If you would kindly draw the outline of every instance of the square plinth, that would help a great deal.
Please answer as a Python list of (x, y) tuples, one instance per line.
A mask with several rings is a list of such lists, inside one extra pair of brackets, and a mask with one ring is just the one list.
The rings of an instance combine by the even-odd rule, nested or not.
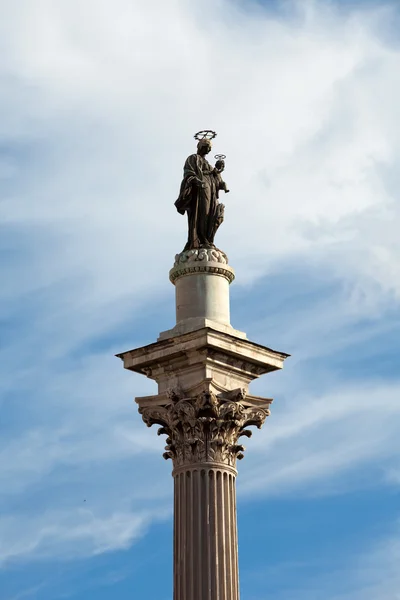
[(162, 394), (173, 387), (192, 392), (203, 386), (205, 381), (209, 381), (211, 389), (216, 393), (241, 388), (247, 390), (250, 382), (263, 374), (283, 368), (284, 361), (289, 355), (224, 332), (205, 327), (182, 335), (174, 336), (140, 348), (118, 354), (117, 356), (123, 360), (124, 368), (145, 375), (158, 383), (158, 393)]

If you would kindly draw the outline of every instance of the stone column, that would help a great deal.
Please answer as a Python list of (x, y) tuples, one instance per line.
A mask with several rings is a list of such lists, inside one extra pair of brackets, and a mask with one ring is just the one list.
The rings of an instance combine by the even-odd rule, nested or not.
[(229, 285), (235, 274), (228, 265), (226, 255), (216, 249), (187, 251), (177, 256), (169, 277), (176, 287), (176, 307), (177, 323), (173, 329), (161, 333), (156, 343), (120, 354), (125, 368), (143, 374), (158, 382), (158, 395), (136, 398), (142, 418), (148, 426), (159, 424), (158, 434), (167, 436), (164, 457), (173, 461), (174, 493), (174, 600), (239, 600), (238, 550), (236, 504), (236, 462), (244, 457), (241, 438), (251, 436), (248, 426), (261, 427), (269, 413), (272, 400), (251, 395), (248, 388), (250, 382), (261, 375), (281, 368), (287, 355), (249, 341), (244, 333), (232, 328), (229, 316)]
[(235, 471), (204, 465), (194, 467), (174, 471), (174, 600), (184, 600), (188, 598), (195, 600), (217, 599), (224, 600), (239, 600), (238, 571), (238, 548), (237, 539)]
[(205, 391), (194, 397), (187, 397), (174, 391), (169, 392), (170, 404), (166, 406), (158, 405), (140, 409), (143, 419), (147, 425), (160, 424), (159, 434), (167, 434), (165, 459), (171, 458), (174, 464), (174, 600), (239, 600), (236, 501), (236, 460), (243, 458), (244, 447), (238, 442), (241, 436), (250, 437), (251, 433), (245, 426), (254, 425), (261, 427), (269, 413), (267, 400), (262, 407), (247, 407), (243, 404), (246, 394), (241, 388), (229, 394), (217, 396), (211, 392)]

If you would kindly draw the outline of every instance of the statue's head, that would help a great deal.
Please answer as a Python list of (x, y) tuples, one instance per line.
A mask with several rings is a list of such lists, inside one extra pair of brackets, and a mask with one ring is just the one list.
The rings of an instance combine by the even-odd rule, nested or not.
[(203, 156), (207, 154), (211, 151), (212, 148), (212, 144), (210, 139), (204, 138), (199, 140), (197, 146), (198, 154), (202, 155)]

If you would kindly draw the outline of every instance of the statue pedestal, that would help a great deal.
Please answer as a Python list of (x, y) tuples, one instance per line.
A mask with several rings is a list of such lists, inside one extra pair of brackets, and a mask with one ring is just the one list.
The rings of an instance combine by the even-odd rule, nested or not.
[(245, 456), (241, 438), (251, 436), (250, 426), (261, 428), (267, 416), (272, 400), (251, 395), (248, 390), (250, 382), (261, 375), (281, 368), (287, 355), (249, 341), (244, 334), (232, 329), (229, 318), (229, 284), (234, 274), (224, 254), (215, 250), (197, 250), (179, 254), (169, 277), (176, 287), (176, 326), (168, 332), (163, 332), (156, 343), (119, 354), (126, 369), (143, 374), (158, 383), (158, 395), (135, 398), (146, 425), (160, 424), (158, 433), (167, 435), (164, 458), (173, 460), (174, 494), (174, 600), (239, 600), (238, 553), (236, 507), (236, 462)]
[(230, 324), (229, 284), (235, 279), (234, 271), (228, 264), (228, 258), (223, 252), (217, 249), (201, 249), (185, 251), (176, 255), (174, 267), (169, 271), (170, 281), (175, 285), (176, 305), (176, 324), (174, 328), (161, 333), (158, 340), (166, 339), (205, 327), (210, 327), (246, 340), (246, 334), (234, 329)]

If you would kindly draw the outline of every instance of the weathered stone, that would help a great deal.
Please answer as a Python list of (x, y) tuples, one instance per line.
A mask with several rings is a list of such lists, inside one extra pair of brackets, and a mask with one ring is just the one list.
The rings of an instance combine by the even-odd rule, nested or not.
[[(179, 390), (169, 390), (160, 402), (140, 406), (139, 410), (145, 423), (149, 426), (156, 424), (162, 425), (157, 434), (167, 434), (167, 444), (163, 458), (171, 458), (175, 468), (198, 464), (205, 465), (211, 463), (236, 468), (236, 459), (243, 459), (244, 446), (238, 442), (241, 436), (251, 437), (251, 431), (245, 428), (252, 425), (260, 429), (269, 413), (269, 404), (273, 401), (267, 400), (257, 403), (249, 401), (245, 404), (246, 393), (244, 389), (238, 389), (226, 394), (216, 394), (206, 390), (193, 397), (188, 397)], [(143, 399), (138, 399), (139, 406)]]
[(147, 376), (158, 383), (158, 395), (136, 398), (142, 418), (148, 426), (159, 424), (158, 435), (167, 435), (164, 458), (172, 460), (174, 481), (174, 600), (239, 600), (238, 554), (236, 512), (236, 462), (244, 457), (242, 438), (251, 436), (250, 426), (261, 427), (269, 413), (272, 400), (251, 395), (248, 389), (250, 382), (264, 374), (281, 368), (288, 355), (246, 340), (245, 334), (232, 328), (229, 315), (229, 284), (233, 279), (234, 273), (225, 254), (215, 249), (187, 250), (177, 256), (169, 277), (176, 287), (176, 324), (174, 328), (161, 334), (156, 343), (119, 354), (125, 368)]
[(178, 267), (181, 265), (191, 265), (192, 263), (203, 262), (210, 262), (217, 263), (228, 264), (228, 258), (226, 254), (220, 250), (216, 248), (203, 248), (199, 249), (193, 249), (184, 251), (180, 253), (175, 256), (174, 268)]
[(160, 333), (159, 341), (207, 327), (241, 338), (246, 338), (246, 334), (233, 328), (230, 323), (229, 284), (234, 280), (234, 271), (228, 264), (228, 258), (225, 253), (217, 249), (193, 249), (182, 252), (176, 256), (174, 266), (170, 271), (170, 280), (175, 285), (176, 307), (176, 324), (174, 328)]
[(157, 382), (159, 395), (165, 394), (170, 388), (181, 389), (188, 397), (203, 392), (207, 383), (210, 392), (217, 394), (243, 387), (247, 393), (249, 383), (263, 374), (280, 369), (287, 355), (238, 337), (209, 328), (203, 328), (183, 335), (165, 339), (147, 346), (117, 355), (123, 360), (125, 368), (145, 375)]

